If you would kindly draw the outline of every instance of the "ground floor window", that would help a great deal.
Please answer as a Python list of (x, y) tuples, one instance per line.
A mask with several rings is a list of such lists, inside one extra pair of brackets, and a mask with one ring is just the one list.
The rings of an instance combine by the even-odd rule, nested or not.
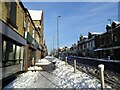
[(3, 62), (5, 59), (6, 47), (6, 41), (2, 41), (2, 56)]
[(16, 46), (16, 53), (15, 57), (16, 55), (15, 59), (18, 60), (20, 59), (21, 47), (20, 46)]
[(24, 54), (24, 47), (21, 47), (20, 58), (22, 60), (23, 60)]
[(21, 59), (22, 61), (23, 57), (24, 50), (23, 46), (20, 46), (10, 41), (4, 40), (2, 42), (2, 50), (3, 48), (2, 57), (3, 55), (2, 60), (2, 66), (4, 67), (16, 64), (19, 64), (20, 62)]
[(7, 60), (14, 60), (16, 48), (15, 44), (11, 43), (12, 42), (7, 42), (7, 50), (6, 48), (7, 58), (6, 56)]

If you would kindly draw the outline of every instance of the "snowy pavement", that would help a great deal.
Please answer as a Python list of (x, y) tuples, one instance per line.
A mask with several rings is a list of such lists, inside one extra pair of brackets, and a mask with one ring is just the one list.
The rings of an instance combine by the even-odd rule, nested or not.
[[(52, 71), (43, 71), (40, 69), (42, 71), (37, 71), (35, 72), (29, 71), (20, 75), (19, 76), (19, 77), (12, 82), (3, 89), (14, 88), (99, 88), (101, 87), (100, 82), (96, 77), (91, 76), (87, 74), (77, 70), (77, 72), (78, 73), (74, 74), (74, 68), (70, 65), (65, 65), (65, 62), (60, 60), (53, 57), (48, 56), (44, 58), (46, 59), (50, 62), (56, 62), (56, 69)], [(111, 88), (111, 86), (106, 85), (106, 88)], [(39, 66), (38, 68), (40, 68)]]

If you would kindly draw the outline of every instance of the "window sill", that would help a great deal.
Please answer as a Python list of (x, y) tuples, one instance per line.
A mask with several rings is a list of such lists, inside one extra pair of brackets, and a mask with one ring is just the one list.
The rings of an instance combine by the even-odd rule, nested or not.
[(2, 68), (10, 66), (16, 65), (20, 64), (20, 62), (22, 59), (18, 60), (14, 60), (2, 61)]

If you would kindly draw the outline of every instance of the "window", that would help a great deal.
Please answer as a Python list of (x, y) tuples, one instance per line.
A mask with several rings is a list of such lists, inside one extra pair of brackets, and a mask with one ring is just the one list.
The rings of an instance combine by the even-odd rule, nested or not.
[(27, 31), (29, 32), (30, 26), (30, 20), (28, 19)]
[(24, 48), (22, 46), (21, 48), (20, 59), (23, 59), (24, 52)]
[(33, 28), (32, 37), (33, 35), (33, 39), (35, 35), (33, 34), (35, 34), (35, 30)]
[(21, 50), (20, 46), (17, 46), (16, 49), (16, 55), (15, 59), (18, 60), (19, 60), (20, 53), (21, 51), (19, 50)]
[(87, 48), (89, 48), (89, 44), (88, 43), (90, 42), (87, 42)]
[(2, 63), (3, 67), (6, 66), (4, 67), (11, 65), (20, 63), (18, 61), (21, 59), (23, 59), (24, 48), (16, 45), (9, 41), (7, 41), (3, 40), (2, 43), (2, 48), (3, 46), (2, 51), (3, 49), (2, 56)]
[(114, 36), (114, 41), (117, 42), (117, 38), (118, 37)]
[(6, 48), (6, 41), (3, 41), (2, 48), (3, 46), (2, 50), (3, 48), (2, 55), (2, 60), (5, 60)]
[(8, 58), (7, 56), (8, 60), (14, 60), (15, 50), (15, 45), (10, 42), (7, 42), (7, 50)]
[(95, 47), (95, 43), (93, 39), (92, 42), (92, 47)]
[(23, 27), (26, 29), (26, 22), (24, 21)]
[(16, 2), (10, 2), (9, 5), (9, 19), (12, 25), (16, 25)]

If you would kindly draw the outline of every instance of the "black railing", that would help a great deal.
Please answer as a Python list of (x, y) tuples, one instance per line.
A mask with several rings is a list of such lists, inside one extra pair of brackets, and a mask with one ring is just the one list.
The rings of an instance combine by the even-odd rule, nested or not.
[[(80, 63), (92, 66), (97, 68), (99, 64), (104, 64), (105, 66), (105, 70), (109, 70), (115, 72), (115, 73), (119, 73), (120, 75), (120, 60), (111, 60), (99, 59), (93, 58), (83, 57), (71, 56), (67, 56), (67, 59), (71, 61), (73, 61), (75, 59), (77, 63)], [(66, 60), (65, 59), (66, 56), (62, 57), (62, 60)]]

